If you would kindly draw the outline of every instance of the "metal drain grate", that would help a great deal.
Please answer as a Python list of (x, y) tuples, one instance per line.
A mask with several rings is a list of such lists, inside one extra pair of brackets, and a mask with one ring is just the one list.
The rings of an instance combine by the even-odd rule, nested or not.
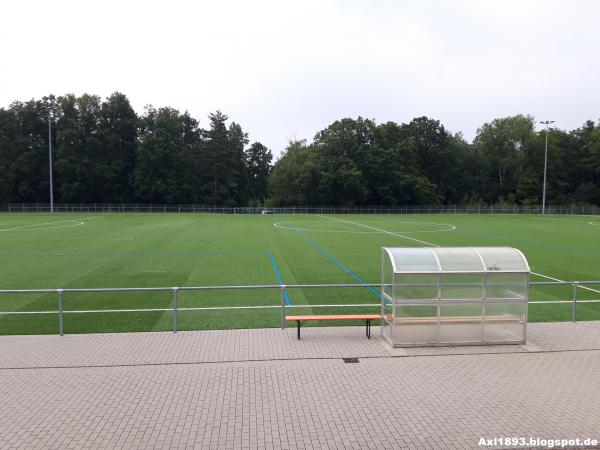
[(346, 363), (358, 363), (360, 362), (358, 358), (343, 358), (343, 362)]

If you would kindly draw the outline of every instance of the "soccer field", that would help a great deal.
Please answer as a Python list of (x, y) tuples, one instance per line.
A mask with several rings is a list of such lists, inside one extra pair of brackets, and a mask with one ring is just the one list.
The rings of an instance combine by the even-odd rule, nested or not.
[[(477, 215), (224, 215), (202, 214), (6, 214), (0, 214), (0, 289), (147, 287), (226, 285), (354, 283), (380, 283), (381, 246), (513, 246), (523, 251), (534, 273), (531, 281), (600, 280), (600, 217), (571, 216)], [(173, 313), (169, 311), (135, 312), (80, 312), (94, 310), (170, 308), (173, 300), (170, 292), (64, 293), (64, 311), (80, 311), (65, 315), (65, 333), (170, 330)], [(178, 311), (178, 325), (180, 330), (268, 327), (279, 326), (279, 308), (238, 308), (257, 306), (276, 306), (280, 304), (280, 289), (181, 291), (178, 295), (178, 308), (205, 308)], [(341, 312), (377, 312), (379, 301), (376, 290), (348, 288), (344, 289), (289, 289), (286, 300), (291, 306), (308, 305), (294, 310), (298, 314)], [(0, 314), (0, 334), (57, 333), (57, 314)], [(57, 311), (57, 294), (0, 294), (0, 312)], [(529, 306), (529, 321), (570, 320), (572, 307), (567, 304), (540, 304)], [(569, 286), (533, 286), (530, 300), (571, 300), (573, 288)], [(578, 320), (600, 319), (600, 303), (581, 303), (577, 309)], [(600, 284), (586, 289), (578, 288), (578, 299), (600, 299)], [(320, 307), (327, 304), (374, 305), (342, 308)]]

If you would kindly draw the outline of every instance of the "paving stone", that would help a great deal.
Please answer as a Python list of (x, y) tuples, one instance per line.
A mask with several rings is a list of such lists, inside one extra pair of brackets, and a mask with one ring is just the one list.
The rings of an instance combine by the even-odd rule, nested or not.
[[(48, 336), (0, 336), (0, 448), (276, 448), (477, 448), (481, 437), (600, 438), (600, 322), (576, 323), (531, 324), (528, 328), (528, 346), (460, 347), (408, 349), (400, 354), (388, 351), (375, 332), (369, 341), (360, 327), (305, 328), (302, 341), (297, 341), (293, 330), (246, 330), (202, 332)], [(359, 357), (359, 364), (345, 364), (341, 357)]]

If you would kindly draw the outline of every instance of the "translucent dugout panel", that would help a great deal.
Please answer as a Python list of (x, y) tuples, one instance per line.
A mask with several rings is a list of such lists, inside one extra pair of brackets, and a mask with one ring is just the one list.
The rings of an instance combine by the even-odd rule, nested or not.
[(515, 302), (509, 302), (507, 303), (491, 303), (486, 305), (485, 313), (484, 340), (487, 342), (493, 343), (518, 340), (522, 337), (524, 324), (526, 320), (526, 304)]
[(396, 300), (411, 302), (417, 301), (436, 300), (439, 294), (439, 278), (438, 274), (420, 274), (396, 274), (394, 288)]
[(468, 274), (445, 274), (443, 273), (439, 276), (441, 285), (441, 299), (446, 300), (455, 300), (459, 301), (464, 300), (479, 300), (483, 298), (485, 294), (484, 289), (485, 277), (482, 273)]
[(431, 272), (438, 271), (440, 268), (434, 253), (431, 252), (429, 248), (384, 248), (391, 262), (395, 273), (412, 272)]
[(487, 271), (497, 271), (501, 270), (512, 271), (518, 271), (529, 272), (529, 267), (527, 261), (522, 253), (517, 249), (506, 247), (482, 247), (477, 249), (483, 260)]
[(483, 319), (481, 311), (481, 305), (476, 303), (456, 303), (454, 304), (444, 304), (440, 305), (440, 324), (439, 343), (455, 344), (466, 343), (477, 343), (481, 341), (482, 337), (482, 323)]
[(487, 292), (486, 296), (488, 300), (523, 300), (527, 295), (529, 278), (528, 273), (510, 273), (496, 272), (496, 273), (487, 273)]
[(478, 253), (474, 249), (466, 247), (456, 247), (454, 248), (436, 248), (433, 252), (437, 257), (440, 263), (441, 271), (447, 272), (462, 271), (467, 271), (471, 272), (478, 271), (482, 271), (483, 267), (483, 262)]
[(437, 305), (420, 305), (396, 305), (396, 321), (393, 329), (393, 333), (394, 342), (405, 345), (410, 345), (417, 341), (424, 344), (434, 344), (437, 340), (437, 320), (435, 319), (437, 312)]
[(383, 247), (382, 252), (382, 336), (393, 346), (496, 344), (503, 343), (524, 343), (525, 339), (530, 270), (524, 255), (517, 249), (505, 247), (453, 247), (389, 248)]

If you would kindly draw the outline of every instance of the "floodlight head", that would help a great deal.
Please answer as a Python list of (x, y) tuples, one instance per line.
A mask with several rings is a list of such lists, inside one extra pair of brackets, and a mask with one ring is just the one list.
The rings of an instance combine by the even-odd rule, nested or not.
[(542, 121), (539, 123), (546, 125), (547, 125), (551, 124), (555, 122), (554, 120), (550, 121), (546, 120), (548, 121)]

